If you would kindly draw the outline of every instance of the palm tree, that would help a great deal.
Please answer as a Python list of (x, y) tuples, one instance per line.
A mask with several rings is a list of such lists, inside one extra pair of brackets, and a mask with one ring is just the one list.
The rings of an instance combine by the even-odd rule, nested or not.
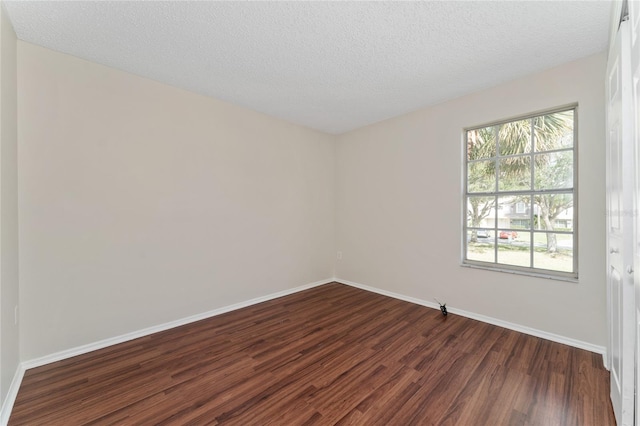
[[(549, 151), (562, 148), (573, 135), (573, 110), (528, 119), (510, 122), (489, 128), (481, 129), (479, 133), (486, 135), (481, 139), (486, 142), (481, 146), (477, 146), (473, 153), (483, 156), (478, 158), (495, 157), (498, 153), (502, 158), (500, 164), (500, 178), (520, 178), (529, 169), (530, 156), (521, 154), (531, 153), (533, 144), (535, 144), (535, 152)], [(535, 167), (545, 167), (548, 159), (543, 155), (534, 155)], [(496, 144), (496, 137), (487, 137), (488, 129), (492, 129), (497, 135), (498, 144)]]

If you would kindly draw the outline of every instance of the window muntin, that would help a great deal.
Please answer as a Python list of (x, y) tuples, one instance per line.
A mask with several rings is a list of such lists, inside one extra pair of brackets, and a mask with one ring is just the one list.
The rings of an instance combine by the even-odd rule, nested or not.
[(576, 106), (465, 130), (465, 141), (464, 251), (463, 264), (567, 278), (577, 278), (576, 204)]

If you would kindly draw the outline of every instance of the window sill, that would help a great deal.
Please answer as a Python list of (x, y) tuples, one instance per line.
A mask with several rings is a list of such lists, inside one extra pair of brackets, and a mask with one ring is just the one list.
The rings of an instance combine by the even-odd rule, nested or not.
[(579, 283), (578, 277), (569, 275), (565, 276), (535, 271), (528, 271), (518, 270), (497, 266), (487, 266), (475, 263), (461, 262), (460, 266), (468, 268), (478, 269), (496, 272), (506, 273), (533, 277), (554, 280), (575, 283)]

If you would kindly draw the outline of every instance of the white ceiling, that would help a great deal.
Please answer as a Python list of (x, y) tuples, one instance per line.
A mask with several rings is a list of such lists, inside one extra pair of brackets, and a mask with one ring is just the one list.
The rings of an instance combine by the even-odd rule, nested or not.
[(322, 131), (336, 134), (431, 105), (605, 50), (608, 42), (610, 1), (475, 1), (453, 2), (433, 1), (411, 2), (173, 2), (138, 1), (124, 2), (96, 1), (58, 2), (4, 1), (19, 39), (240, 105)]

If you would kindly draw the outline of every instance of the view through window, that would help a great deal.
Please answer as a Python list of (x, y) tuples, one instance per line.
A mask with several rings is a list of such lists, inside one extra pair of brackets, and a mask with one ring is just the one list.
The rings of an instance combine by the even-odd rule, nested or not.
[(576, 236), (575, 149), (576, 142), (575, 119), (576, 107), (572, 107), (516, 120), (465, 130), (466, 157), (465, 191), (464, 264), (573, 278), (577, 277)]

